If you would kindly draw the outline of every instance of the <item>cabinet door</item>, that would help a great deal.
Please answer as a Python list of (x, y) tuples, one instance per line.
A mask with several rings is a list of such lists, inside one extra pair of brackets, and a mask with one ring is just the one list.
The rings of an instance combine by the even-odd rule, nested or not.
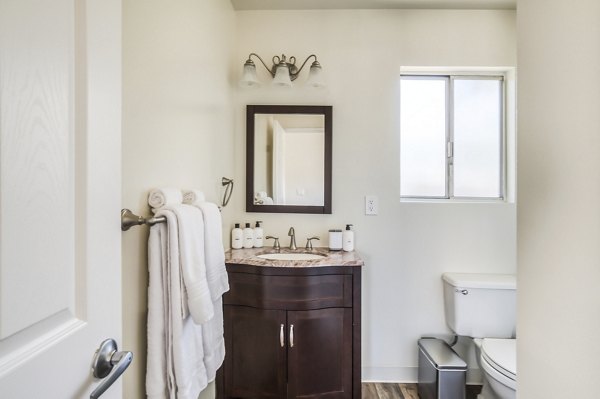
[(316, 398), (323, 399), (352, 398), (352, 308), (329, 308), (306, 311), (288, 311), (288, 398)]
[(286, 312), (279, 310), (266, 310), (240, 306), (224, 305), (226, 354), (224, 372), (225, 398), (284, 398), (286, 394), (286, 339), (285, 334)]

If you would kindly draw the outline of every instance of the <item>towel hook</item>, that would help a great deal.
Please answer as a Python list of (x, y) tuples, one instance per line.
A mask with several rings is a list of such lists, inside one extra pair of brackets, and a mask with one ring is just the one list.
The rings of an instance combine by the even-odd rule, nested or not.
[(222, 203), (222, 207), (225, 207), (228, 203), (231, 197), (234, 185), (234, 183), (233, 179), (230, 179), (226, 177), (222, 177), (222, 186), (226, 186), (224, 193)]

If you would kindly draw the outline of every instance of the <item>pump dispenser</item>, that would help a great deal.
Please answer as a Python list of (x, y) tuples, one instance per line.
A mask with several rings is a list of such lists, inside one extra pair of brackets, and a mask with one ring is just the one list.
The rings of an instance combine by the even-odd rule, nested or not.
[(257, 248), (262, 248), (263, 246), (263, 229), (260, 224), (263, 222), (261, 221), (256, 221), (256, 222), (254, 230), (254, 247)]
[(343, 250), (346, 251), (353, 251), (354, 249), (354, 233), (351, 229), (352, 224), (348, 224), (347, 223), (346, 228), (343, 232), (343, 238), (342, 236), (343, 246)]
[(253, 230), (250, 226), (250, 223), (246, 223), (244, 228), (243, 231), (243, 247), (247, 249), (252, 248), (254, 244), (254, 234)]
[(232, 249), (241, 249), (243, 246), (243, 233), (239, 223), (236, 223), (234, 229), (232, 229), (231, 234), (231, 245)]

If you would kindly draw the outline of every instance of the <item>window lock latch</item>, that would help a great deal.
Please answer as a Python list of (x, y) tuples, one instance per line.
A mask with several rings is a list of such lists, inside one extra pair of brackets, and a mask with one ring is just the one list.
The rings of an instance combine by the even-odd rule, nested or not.
[(448, 158), (452, 158), (453, 156), (453, 151), (454, 143), (452, 142), (448, 142), (447, 145), (447, 156)]

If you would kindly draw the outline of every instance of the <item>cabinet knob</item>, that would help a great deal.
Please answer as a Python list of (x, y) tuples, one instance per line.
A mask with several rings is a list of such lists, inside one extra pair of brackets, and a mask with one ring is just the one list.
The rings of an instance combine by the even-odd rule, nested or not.
[(280, 341), (280, 346), (283, 347), (285, 346), (284, 337), (284, 324), (281, 324), (280, 329), (280, 337), (279, 335)]
[(290, 326), (290, 347), (293, 348), (294, 346), (294, 326), (292, 323)]

